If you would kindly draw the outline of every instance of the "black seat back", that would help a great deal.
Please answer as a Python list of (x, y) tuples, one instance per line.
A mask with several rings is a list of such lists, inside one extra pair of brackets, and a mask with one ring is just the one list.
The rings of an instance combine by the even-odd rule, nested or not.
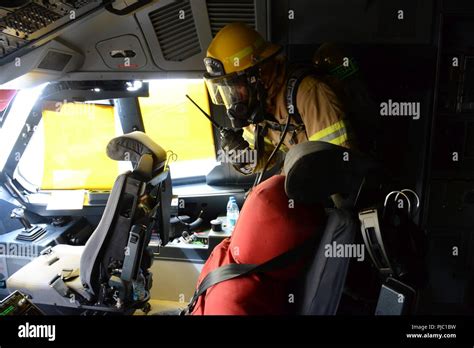
[(332, 315), (336, 313), (343, 290), (350, 261), (350, 257), (327, 256), (326, 251), (336, 245), (350, 245), (354, 243), (359, 224), (354, 212), (368, 175), (376, 166), (372, 160), (342, 147), (323, 142), (307, 142), (294, 146), (288, 153), (285, 160), (284, 169), (286, 174), (285, 191), (290, 199), (307, 203), (322, 202), (330, 196), (339, 195), (335, 202), (336, 208), (328, 211), (328, 218), (319, 244), (316, 248), (314, 255), (302, 280), (302, 297), (300, 313), (307, 315)]

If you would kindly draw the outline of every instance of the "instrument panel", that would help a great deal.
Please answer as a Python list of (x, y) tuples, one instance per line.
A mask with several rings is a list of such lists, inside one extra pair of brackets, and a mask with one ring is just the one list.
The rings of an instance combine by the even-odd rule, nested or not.
[[(33, 0), (29, 1), (8, 1), (9, 6), (1, 5), (5, 2), (0, 2), (0, 58), (7, 56), (30, 42), (43, 36), (53, 31), (63, 25), (78, 18), (81, 13), (90, 8), (99, 6), (101, 2), (97, 0), (93, 1), (77, 0), (64, 0), (60, 1), (52, 0)], [(14, 7), (15, 2), (22, 6)]]

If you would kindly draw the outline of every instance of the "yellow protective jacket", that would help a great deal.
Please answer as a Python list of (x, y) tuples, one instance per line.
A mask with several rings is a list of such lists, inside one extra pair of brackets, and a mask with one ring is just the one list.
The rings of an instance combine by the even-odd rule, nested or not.
[[(348, 129), (348, 125), (342, 103), (328, 83), (317, 77), (311, 75), (305, 77), (301, 82), (297, 90), (296, 105), (304, 126), (291, 132), (288, 132), (280, 149), (285, 152), (294, 145), (307, 141), (324, 141), (348, 148), (352, 147), (353, 142)], [(278, 85), (278, 90), (273, 92), (273, 98), (271, 95), (271, 87), (268, 110), (272, 114), (273, 114), (277, 122), (284, 125), (287, 122), (288, 112), (285, 100), (286, 96), (286, 81), (278, 81), (275, 79), (272, 81)], [(261, 170), (268, 157), (280, 140), (281, 132), (277, 130), (268, 129), (265, 139), (265, 154), (260, 158), (255, 172)], [(244, 129), (244, 137), (253, 148), (254, 140), (254, 125), (250, 125)], [(295, 120), (291, 120), (291, 124), (297, 124)]]

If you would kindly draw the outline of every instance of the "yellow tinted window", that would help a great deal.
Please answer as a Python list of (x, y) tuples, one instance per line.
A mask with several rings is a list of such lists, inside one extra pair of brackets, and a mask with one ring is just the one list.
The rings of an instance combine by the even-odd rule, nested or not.
[(146, 98), (139, 98), (140, 106), (146, 132), (152, 139), (166, 150), (171, 150), (178, 155), (177, 161), (183, 161), (209, 159), (215, 159), (215, 153), (212, 128), (211, 124), (185, 96), (187, 94), (209, 113), (209, 105), (207, 93), (204, 82), (199, 79), (170, 79), (168, 80), (158, 80), (150, 81), (150, 96)]
[(43, 110), (44, 138), (44, 168), (41, 189), (77, 189), (106, 190), (111, 188), (118, 174), (118, 162), (109, 159), (106, 154), (106, 146), (109, 141), (116, 136), (113, 106), (68, 103), (62, 106), (60, 111)]

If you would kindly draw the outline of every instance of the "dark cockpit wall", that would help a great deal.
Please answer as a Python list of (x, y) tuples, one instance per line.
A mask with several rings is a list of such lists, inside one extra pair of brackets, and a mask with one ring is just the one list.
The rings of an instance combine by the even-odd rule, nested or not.
[[(376, 140), (376, 156), (387, 172), (389, 191), (407, 188), (415, 190), (421, 198), (422, 205), (414, 220), (424, 229), (427, 238), (426, 255), (428, 282), (421, 293), (417, 312), (429, 314), (440, 313), (472, 313), (472, 251), (474, 247), (472, 238), (473, 214), (472, 196), (473, 188), (473, 126), (471, 105), (468, 101), (472, 93), (469, 82), (471, 74), (469, 69), (473, 52), (472, 40), (474, 7), (470, 1), (353, 1), (333, 0), (308, 2), (295, 0), (285, 1), (271, 1), (271, 35), (274, 40), (284, 45), (290, 60), (304, 61), (312, 57), (319, 45), (325, 42), (338, 43), (352, 53), (359, 66), (368, 89), (377, 107), (382, 107), (382, 103), (402, 101), (419, 103), (419, 117), (384, 116), (378, 115), (377, 130), (373, 133)], [(289, 15), (299, 20), (287, 20)], [(393, 13), (402, 15), (396, 18)]]
[(429, 260), (433, 270), (431, 277), (433, 286), (431, 302), (440, 304), (438, 309), (440, 313), (458, 313), (472, 314), (473, 304), (473, 259), (474, 241), (472, 237), (472, 228), (474, 224), (474, 207), (473, 203), (474, 181), (474, 130), (472, 97), (473, 93), (472, 80), (474, 76), (472, 70), (472, 58), (474, 51), (474, 41), (472, 37), (474, 30), (474, 4), (470, 1), (443, 1), (440, 13), (441, 25), (438, 26), (439, 49), (434, 118), (431, 137), (432, 147), (431, 160), (426, 185), (429, 189), (429, 203), (425, 220), (431, 236), (430, 240), (431, 254)]
[[(410, 188), (422, 195), (426, 156), (429, 143), (429, 128), (431, 123), (436, 65), (436, 55), (435, 18), (436, 4), (430, 0), (413, 2), (408, 0), (399, 2), (366, 0), (358, 1), (329, 0), (312, 2), (295, 0), (289, 1), (294, 17), (299, 20), (283, 20), (290, 15), (286, 10), (288, 1), (272, 1), (272, 35), (274, 39), (284, 44), (291, 61), (304, 61), (312, 58), (318, 47), (324, 43), (334, 43), (343, 48), (348, 55), (354, 57), (360, 70), (364, 82), (375, 105), (377, 117), (369, 115), (359, 121), (372, 130), (362, 135), (375, 138), (375, 154), (386, 170), (393, 189)], [(381, 104), (395, 102), (415, 102), (420, 104), (419, 116), (380, 116)], [(403, 8), (403, 19), (397, 20), (393, 14)]]

